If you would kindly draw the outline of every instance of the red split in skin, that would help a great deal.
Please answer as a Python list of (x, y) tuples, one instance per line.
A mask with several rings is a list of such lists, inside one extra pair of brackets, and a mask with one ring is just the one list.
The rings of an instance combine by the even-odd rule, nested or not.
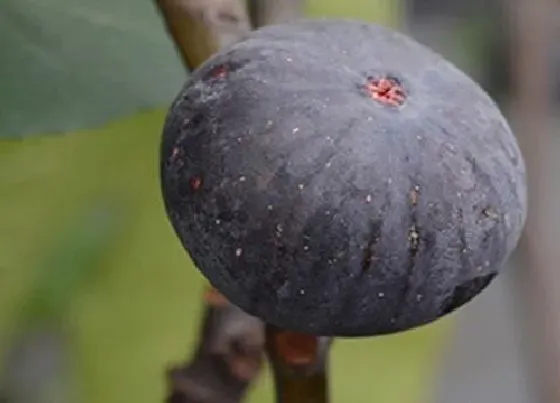
[(403, 87), (395, 79), (389, 78), (374, 79), (369, 77), (366, 85), (366, 89), (370, 97), (382, 103), (392, 106), (400, 106), (404, 103), (406, 96)]
[(218, 66), (212, 70), (210, 74), (212, 78), (221, 79), (226, 78), (228, 73), (228, 71), (225, 65), (220, 65)]
[(191, 178), (190, 183), (191, 188), (195, 191), (199, 190), (202, 184), (202, 178), (198, 176), (195, 176)]

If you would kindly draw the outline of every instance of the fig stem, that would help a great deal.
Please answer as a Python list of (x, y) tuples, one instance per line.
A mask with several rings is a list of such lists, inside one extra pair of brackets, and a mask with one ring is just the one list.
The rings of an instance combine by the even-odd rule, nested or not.
[(331, 342), (331, 338), (285, 331), (268, 324), (265, 327), (265, 341), (266, 351), (272, 370), (276, 394), (276, 403), (329, 403), (328, 354)]

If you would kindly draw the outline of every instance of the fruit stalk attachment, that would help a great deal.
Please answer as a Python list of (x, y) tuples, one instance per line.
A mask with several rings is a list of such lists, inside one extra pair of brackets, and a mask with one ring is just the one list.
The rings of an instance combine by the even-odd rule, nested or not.
[(270, 361), (274, 378), (276, 394), (276, 403), (329, 403), (328, 363), (328, 353), (331, 342), (331, 338), (292, 332), (279, 329), (271, 325), (265, 325), (265, 341), (267, 356)]

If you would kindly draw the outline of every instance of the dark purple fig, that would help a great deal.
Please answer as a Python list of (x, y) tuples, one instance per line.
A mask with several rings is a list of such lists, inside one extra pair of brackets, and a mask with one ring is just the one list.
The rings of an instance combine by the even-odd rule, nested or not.
[(161, 154), (161, 176), (164, 204), (173, 227), (197, 267), (220, 292), (245, 311), (286, 330), (333, 336), (361, 336), (394, 333), (429, 323), (470, 301), (492, 281), (517, 244), (526, 216), (525, 164), (506, 120), (490, 97), (472, 80), (440, 56), (407, 37), (383, 27), (359, 22), (317, 20), (267, 27), (251, 33), (246, 39), (222, 51), (193, 73), (169, 111), (164, 130)]

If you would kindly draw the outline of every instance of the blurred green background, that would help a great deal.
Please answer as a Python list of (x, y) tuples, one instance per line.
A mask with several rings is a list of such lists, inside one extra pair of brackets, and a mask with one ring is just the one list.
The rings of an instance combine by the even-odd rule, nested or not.
[[(186, 77), (152, 1), (112, 0), (4, 0), (0, 5), (0, 286), (0, 356), (5, 375), (13, 384), (30, 382), (24, 366), (40, 367), (44, 364), (58, 373), (63, 381), (47, 387), (53, 398), (36, 401), (95, 403), (149, 403), (163, 401), (165, 368), (189, 354), (197, 336), (204, 280), (193, 267), (168, 224), (159, 193), (158, 172), (159, 141), (165, 110)], [(334, 401), (359, 403), (380, 402), (418, 403), (428, 401), (450, 318), (420, 329), (394, 336), (354, 341), (336, 341), (332, 354), (332, 388)], [(398, 0), (311, 0), (306, 7), (308, 16), (353, 17), (397, 26), (402, 12)], [(250, 393), (249, 402), (272, 402), (271, 378), (265, 372)], [(30, 356), (26, 343), (45, 345), (46, 340), (55, 340), (58, 359)]]

